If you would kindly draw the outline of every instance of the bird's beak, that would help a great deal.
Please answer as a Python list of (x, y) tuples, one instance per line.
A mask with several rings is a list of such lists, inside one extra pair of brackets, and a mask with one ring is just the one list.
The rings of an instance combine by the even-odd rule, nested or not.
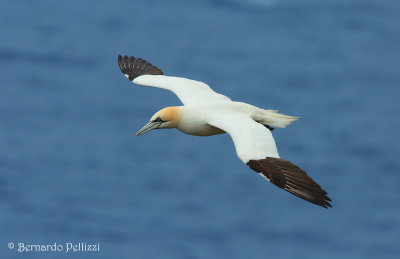
[(139, 136), (154, 129), (156, 129), (163, 123), (161, 122), (153, 122), (151, 121), (147, 124), (136, 133), (136, 136)]

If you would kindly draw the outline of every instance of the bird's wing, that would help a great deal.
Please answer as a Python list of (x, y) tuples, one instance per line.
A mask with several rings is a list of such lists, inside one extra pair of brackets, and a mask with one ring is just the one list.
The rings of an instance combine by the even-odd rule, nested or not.
[(215, 92), (206, 84), (202, 82), (179, 77), (165, 76), (161, 69), (160, 69), (148, 62), (140, 58), (137, 59), (132, 57), (118, 55), (118, 63), (122, 73), (132, 82), (144, 86), (155, 87), (169, 90), (176, 94), (183, 104), (194, 104), (200, 102), (202, 103), (206, 102), (210, 102), (218, 100), (231, 100), (227, 97)]
[(220, 111), (214, 112), (208, 116), (208, 124), (218, 128), (228, 133), (231, 137), (234, 143), (238, 157), (246, 164), (253, 159), (262, 159), (266, 157), (270, 157), (279, 158), (279, 156), (274, 139), (270, 130), (261, 124), (256, 122), (247, 115), (243, 113), (225, 110), (227, 111)]
[(226, 132), (230, 135), (234, 143), (238, 157), (252, 169), (277, 186), (300, 198), (325, 208), (331, 207), (330, 200), (326, 192), (301, 169), (297, 166), (288, 161), (281, 159), (278, 153), (273, 136), (269, 129), (256, 122), (248, 116), (244, 114), (236, 112), (215, 112), (209, 116), (209, 124)]

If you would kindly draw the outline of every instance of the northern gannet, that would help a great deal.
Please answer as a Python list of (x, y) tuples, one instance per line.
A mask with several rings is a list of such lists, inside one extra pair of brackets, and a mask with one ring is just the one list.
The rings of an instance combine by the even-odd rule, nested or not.
[(180, 77), (166, 76), (159, 68), (140, 58), (118, 55), (118, 62), (121, 72), (132, 82), (139, 85), (169, 90), (176, 94), (184, 105), (182, 106), (167, 107), (155, 113), (147, 124), (137, 132), (137, 136), (141, 135), (154, 129), (163, 129), (176, 128), (184, 133), (199, 136), (208, 136), (225, 133), (229, 134), (233, 140), (237, 155), (246, 165), (277, 186), (300, 198), (325, 208), (331, 207), (331, 201), (326, 192), (301, 169), (292, 163), (280, 158), (272, 133), (273, 127), (283, 128), (299, 118), (280, 114), (274, 110), (265, 110), (246, 103), (236, 102), (221, 94), (216, 93), (205, 83)]

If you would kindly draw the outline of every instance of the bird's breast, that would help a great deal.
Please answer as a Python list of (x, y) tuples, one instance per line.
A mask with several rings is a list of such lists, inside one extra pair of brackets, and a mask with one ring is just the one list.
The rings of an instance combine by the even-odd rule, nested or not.
[(225, 133), (224, 131), (218, 128), (212, 126), (206, 123), (199, 121), (193, 121), (187, 120), (177, 125), (177, 129), (184, 133), (197, 136), (208, 136), (220, 134)]

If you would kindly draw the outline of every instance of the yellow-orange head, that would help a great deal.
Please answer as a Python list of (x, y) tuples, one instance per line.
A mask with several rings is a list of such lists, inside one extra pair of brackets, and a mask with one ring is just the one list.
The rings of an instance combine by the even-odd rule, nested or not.
[(142, 129), (138, 131), (137, 136), (141, 135), (145, 133), (154, 129), (173, 128), (175, 128), (178, 123), (180, 119), (181, 112), (180, 107), (167, 107), (155, 113), (151, 118), (149, 123), (145, 125)]

